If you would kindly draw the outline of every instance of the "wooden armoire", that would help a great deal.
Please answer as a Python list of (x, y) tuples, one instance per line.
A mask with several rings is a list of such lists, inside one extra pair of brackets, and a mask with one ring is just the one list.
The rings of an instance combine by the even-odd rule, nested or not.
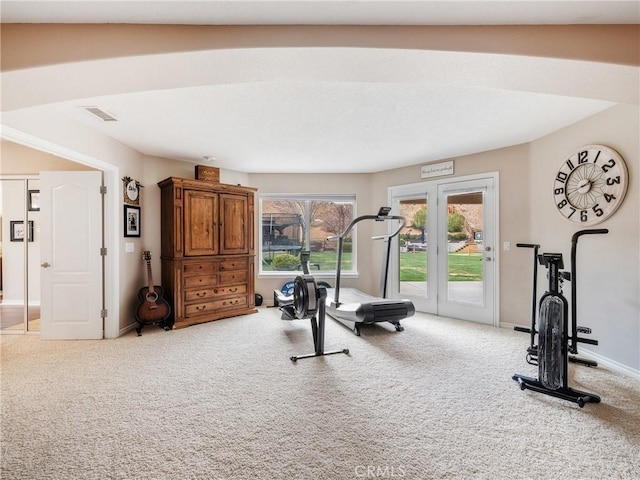
[(257, 312), (255, 305), (255, 288), (254, 203), (255, 189), (248, 187), (229, 185), (199, 180), (193, 180), (170, 177), (158, 183), (161, 190), (161, 236), (162, 285), (165, 290), (165, 296), (172, 308), (175, 329), (218, 319)]

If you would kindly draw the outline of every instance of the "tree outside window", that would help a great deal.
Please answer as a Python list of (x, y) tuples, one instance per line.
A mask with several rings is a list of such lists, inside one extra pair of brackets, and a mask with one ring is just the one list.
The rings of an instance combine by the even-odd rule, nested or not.
[[(336, 271), (337, 251), (337, 241), (326, 240), (329, 236), (338, 234), (345, 230), (354, 217), (355, 205), (355, 196), (333, 196), (329, 195), (313, 196), (262, 195), (260, 203), (261, 226), (260, 273), (301, 270), (300, 262), (294, 263), (290, 256), (299, 258), (300, 252), (304, 250), (310, 250), (310, 267), (313, 272), (332, 272)], [(351, 235), (345, 241), (342, 266), (343, 271), (355, 271), (353, 245)]]

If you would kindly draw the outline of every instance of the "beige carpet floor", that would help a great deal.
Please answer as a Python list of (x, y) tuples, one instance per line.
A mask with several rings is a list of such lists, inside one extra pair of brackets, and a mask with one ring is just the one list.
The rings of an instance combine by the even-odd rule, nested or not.
[(536, 371), (523, 360), (529, 336), (509, 330), (420, 314), (404, 321), (405, 332), (397, 332), (388, 324), (364, 328), (360, 338), (333, 320), (327, 319), (326, 349), (349, 348), (351, 353), (290, 362), (289, 356), (313, 351), (309, 320), (281, 321), (277, 309), (261, 308), (258, 314), (224, 320), (168, 332), (154, 327), (146, 328), (140, 338), (132, 332), (116, 340), (86, 341), (41, 341), (38, 336), (2, 336), (1, 413), (1, 479), (345, 479), (374, 478), (443, 479), (640, 479), (640, 381), (606, 369), (571, 365), (571, 386), (601, 395), (603, 403), (584, 406), (529, 391), (521, 391), (511, 377), (515, 372), (534, 375)]

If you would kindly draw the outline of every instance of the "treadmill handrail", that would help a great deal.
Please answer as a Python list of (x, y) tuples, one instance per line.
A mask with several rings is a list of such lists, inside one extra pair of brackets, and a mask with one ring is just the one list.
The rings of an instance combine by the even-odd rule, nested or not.
[(356, 224), (365, 220), (385, 221), (392, 220), (397, 220), (401, 222), (400, 226), (392, 234), (374, 237), (371, 238), (376, 239), (384, 239), (388, 241), (399, 234), (401, 230), (405, 227), (407, 222), (405, 217), (397, 215), (364, 215), (353, 219), (343, 232), (339, 234), (327, 237), (327, 240), (331, 240), (338, 239), (338, 254), (336, 270), (336, 278), (334, 290), (334, 303), (339, 306), (339, 298), (341, 271), (342, 256), (344, 239)]

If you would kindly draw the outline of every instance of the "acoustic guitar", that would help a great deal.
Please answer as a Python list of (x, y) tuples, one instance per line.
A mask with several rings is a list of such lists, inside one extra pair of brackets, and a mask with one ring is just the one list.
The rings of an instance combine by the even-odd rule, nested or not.
[(163, 287), (154, 285), (151, 266), (151, 253), (148, 251), (143, 251), (143, 258), (147, 263), (148, 286), (141, 288), (138, 294), (138, 298), (140, 302), (135, 313), (135, 318), (139, 325), (136, 330), (139, 337), (141, 334), (142, 328), (146, 325), (159, 324), (166, 330), (170, 330), (171, 326), (167, 321), (171, 314), (171, 308), (167, 301), (163, 298)]

